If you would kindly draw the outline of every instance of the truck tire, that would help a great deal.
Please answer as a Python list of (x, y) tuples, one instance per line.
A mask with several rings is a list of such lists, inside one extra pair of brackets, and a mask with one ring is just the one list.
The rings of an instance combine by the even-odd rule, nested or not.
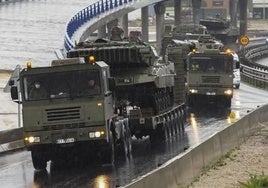
[(46, 169), (47, 165), (47, 161), (45, 157), (45, 154), (42, 152), (37, 151), (39, 150), (33, 150), (31, 151), (32, 161), (33, 165), (36, 170), (42, 170)]
[(231, 98), (226, 98), (225, 106), (226, 108), (230, 108), (231, 106)]

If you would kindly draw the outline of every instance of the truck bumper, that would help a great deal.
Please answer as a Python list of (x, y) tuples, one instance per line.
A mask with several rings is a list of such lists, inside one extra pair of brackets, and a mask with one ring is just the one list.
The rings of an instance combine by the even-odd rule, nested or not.
[(54, 145), (61, 146), (70, 145), (82, 142), (88, 142), (99, 141), (108, 142), (108, 139), (104, 125), (99, 127), (94, 127), (78, 128), (72, 129), (56, 130), (42, 131), (24, 132), (24, 141), (27, 148), (31, 148), (35, 147), (39, 145)]

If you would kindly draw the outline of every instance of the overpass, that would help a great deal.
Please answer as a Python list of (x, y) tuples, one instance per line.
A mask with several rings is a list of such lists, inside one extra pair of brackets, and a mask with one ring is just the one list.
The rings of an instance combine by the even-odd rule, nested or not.
[[(108, 35), (110, 30), (113, 26), (117, 25), (118, 18), (123, 17), (123, 28), (126, 34), (128, 31), (128, 19), (127, 14), (137, 9), (142, 8), (142, 35), (144, 41), (148, 41), (148, 6), (154, 4), (155, 11), (156, 15), (156, 39), (159, 47), (163, 31), (163, 27), (165, 10), (165, 5), (167, 1), (163, 0), (98, 0), (83, 9), (73, 16), (67, 24), (65, 36), (64, 41), (64, 45), (65, 53), (71, 49), (75, 46), (75, 41), (85, 41), (94, 31), (98, 30), (98, 37), (102, 38), (106, 36), (106, 26), (107, 24)], [(245, 34), (247, 25), (247, 15), (243, 13), (245, 13), (247, 9), (247, 1), (239, 0), (230, 0), (230, 15), (232, 23), (236, 23), (237, 6), (239, 2), (240, 14), (240, 35)], [(193, 22), (197, 24), (199, 23), (199, 10), (201, 6), (201, 0), (192, 0), (193, 12)], [(181, 0), (174, 0), (174, 14), (175, 16), (174, 23), (176, 27), (180, 25), (180, 16)]]

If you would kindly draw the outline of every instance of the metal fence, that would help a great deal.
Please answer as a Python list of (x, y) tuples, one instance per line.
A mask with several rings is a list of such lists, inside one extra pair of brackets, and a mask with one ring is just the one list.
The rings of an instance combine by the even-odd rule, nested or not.
[(239, 53), (241, 64), (241, 79), (245, 82), (257, 87), (264, 89), (268, 89), (268, 67), (263, 65), (257, 64), (256, 61), (260, 59), (266, 58), (268, 55), (268, 44), (265, 42), (259, 42), (243, 48)]
[(75, 45), (71, 39), (76, 31), (86, 22), (104, 13), (112, 10), (121, 6), (125, 6), (127, 4), (137, 0), (100, 0), (88, 6), (81, 10), (71, 18), (71, 20), (67, 23), (65, 35), (64, 40), (64, 47), (66, 52), (72, 49)]

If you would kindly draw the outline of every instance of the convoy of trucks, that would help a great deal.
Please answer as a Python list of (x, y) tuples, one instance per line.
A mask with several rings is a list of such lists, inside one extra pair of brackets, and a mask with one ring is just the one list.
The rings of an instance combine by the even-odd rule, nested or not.
[(240, 80), (238, 56), (233, 52), (224, 50), (223, 44), (215, 40), (205, 32), (195, 34), (187, 33), (183, 34), (177, 33), (163, 37), (161, 53), (162, 57), (158, 56), (155, 49), (150, 45), (141, 41), (139, 32), (131, 32), (129, 38), (123, 38), (123, 30), (117, 27), (112, 29), (110, 39), (98, 39), (94, 41), (86, 41), (76, 44), (75, 48), (69, 51), (66, 58), (52, 61), (51, 66), (43, 67), (33, 67), (30, 63), (19, 73), (19, 83), (11, 86), (11, 96), (13, 100), (22, 104), (23, 129), (26, 148), (31, 152), (34, 169), (45, 169), (49, 160), (56, 162), (64, 158), (69, 159), (92, 152), (99, 156), (102, 162), (113, 164), (119, 150), (127, 156), (132, 152), (132, 138), (141, 139), (148, 136), (152, 144), (159, 141), (184, 132), (184, 126), (186, 119), (186, 104), (191, 107), (201, 102), (221, 104), (225, 107), (230, 108), (233, 94), (233, 87), (239, 88)]

